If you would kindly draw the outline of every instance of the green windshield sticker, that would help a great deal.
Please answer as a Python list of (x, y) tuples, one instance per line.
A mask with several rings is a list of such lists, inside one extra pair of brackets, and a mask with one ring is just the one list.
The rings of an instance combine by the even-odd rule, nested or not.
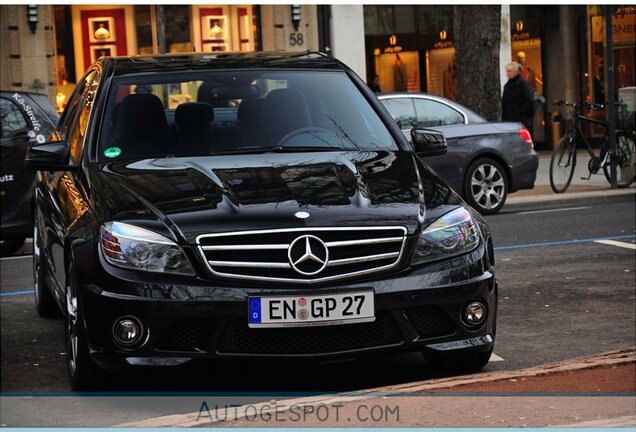
[(118, 157), (121, 153), (121, 149), (118, 147), (110, 147), (106, 149), (105, 149), (103, 153), (105, 157), (112, 158)]

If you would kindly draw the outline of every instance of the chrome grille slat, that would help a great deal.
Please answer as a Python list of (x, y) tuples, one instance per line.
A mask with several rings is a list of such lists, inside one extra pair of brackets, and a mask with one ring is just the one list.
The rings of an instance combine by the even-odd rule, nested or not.
[[(316, 227), (247, 231), (200, 235), (196, 239), (197, 247), (211, 273), (217, 277), (277, 283), (308, 284), (335, 281), (342, 279), (365, 276), (396, 267), (400, 262), (405, 248), (407, 231), (405, 227), (391, 226), (387, 227)], [(289, 261), (289, 249), (296, 239), (306, 235), (317, 238), (322, 242), (329, 252), (327, 265), (318, 273), (298, 273)]]
[(326, 266), (334, 266), (350, 264), (362, 262), (366, 262), (385, 259), (392, 258), (399, 256), (399, 252), (393, 252), (395, 253), (378, 254), (359, 257), (354, 258), (350, 258), (335, 260), (330, 260)]
[(291, 268), (290, 263), (268, 262), (261, 262), (239, 261), (215, 261), (209, 260), (208, 263), (213, 266), (228, 267), (237, 267), (260, 268)]
[(264, 244), (260, 245), (229, 245), (207, 246), (201, 246), (202, 249), (206, 251), (225, 250), (281, 250), (281, 249), (285, 250), (289, 248), (289, 244)]
[(326, 242), (325, 244), (329, 247), (338, 247), (356, 245), (360, 245), (377, 244), (384, 243), (399, 242), (403, 241), (403, 237), (392, 237), (388, 238), (384, 238), (364, 240), (350, 240), (340, 241)]

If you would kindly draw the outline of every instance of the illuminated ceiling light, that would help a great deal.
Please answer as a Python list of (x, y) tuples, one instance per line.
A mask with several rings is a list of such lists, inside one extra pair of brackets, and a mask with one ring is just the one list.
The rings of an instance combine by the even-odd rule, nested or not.
[(395, 46), (397, 42), (397, 38), (396, 35), (391, 35), (389, 39), (390, 46)]
[(439, 33), (440, 40), (445, 41), (447, 37), (447, 31), (446, 29), (442, 29)]
[(516, 23), (516, 28), (517, 32), (522, 32), (524, 27), (524, 24), (522, 20), (518, 20)]

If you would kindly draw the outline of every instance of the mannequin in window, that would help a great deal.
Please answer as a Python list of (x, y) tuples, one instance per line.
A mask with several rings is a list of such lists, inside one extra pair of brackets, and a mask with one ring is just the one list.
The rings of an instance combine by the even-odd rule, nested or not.
[(394, 75), (393, 73), (394, 81), (394, 91), (400, 92), (401, 91), (405, 91), (407, 82), (406, 79), (406, 66), (398, 54), (396, 52), (396, 57), (393, 65)]
[(534, 70), (528, 67), (526, 63), (527, 59), (526, 57), (526, 53), (520, 50), (517, 55), (518, 63), (522, 65), (522, 70), (521, 74), (523, 79), (529, 84), (533, 91), (536, 91), (536, 74)]

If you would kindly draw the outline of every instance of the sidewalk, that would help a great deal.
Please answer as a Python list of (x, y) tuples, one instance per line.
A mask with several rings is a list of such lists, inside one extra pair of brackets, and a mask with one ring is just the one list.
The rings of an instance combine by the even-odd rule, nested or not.
[(493, 372), (423, 381), (356, 392), (285, 400), (277, 400), (245, 406), (221, 413), (222, 409), (209, 406), (207, 411), (153, 418), (145, 421), (119, 425), (125, 427), (324, 427), (509, 427), (584, 426), (590, 427), (636, 426), (636, 347), (517, 371)]
[(539, 164), (534, 188), (513, 193), (508, 196), (504, 209), (512, 207), (517, 205), (574, 201), (583, 199), (596, 198), (609, 198), (632, 195), (636, 194), (636, 183), (625, 189), (611, 189), (602, 171), (595, 175), (591, 176), (590, 180), (585, 180), (581, 178), (590, 175), (587, 169), (589, 160), (589, 153), (578, 151), (577, 156), (577, 163), (571, 183), (566, 192), (561, 194), (554, 193), (550, 187), (549, 172), (551, 152), (539, 152)]

